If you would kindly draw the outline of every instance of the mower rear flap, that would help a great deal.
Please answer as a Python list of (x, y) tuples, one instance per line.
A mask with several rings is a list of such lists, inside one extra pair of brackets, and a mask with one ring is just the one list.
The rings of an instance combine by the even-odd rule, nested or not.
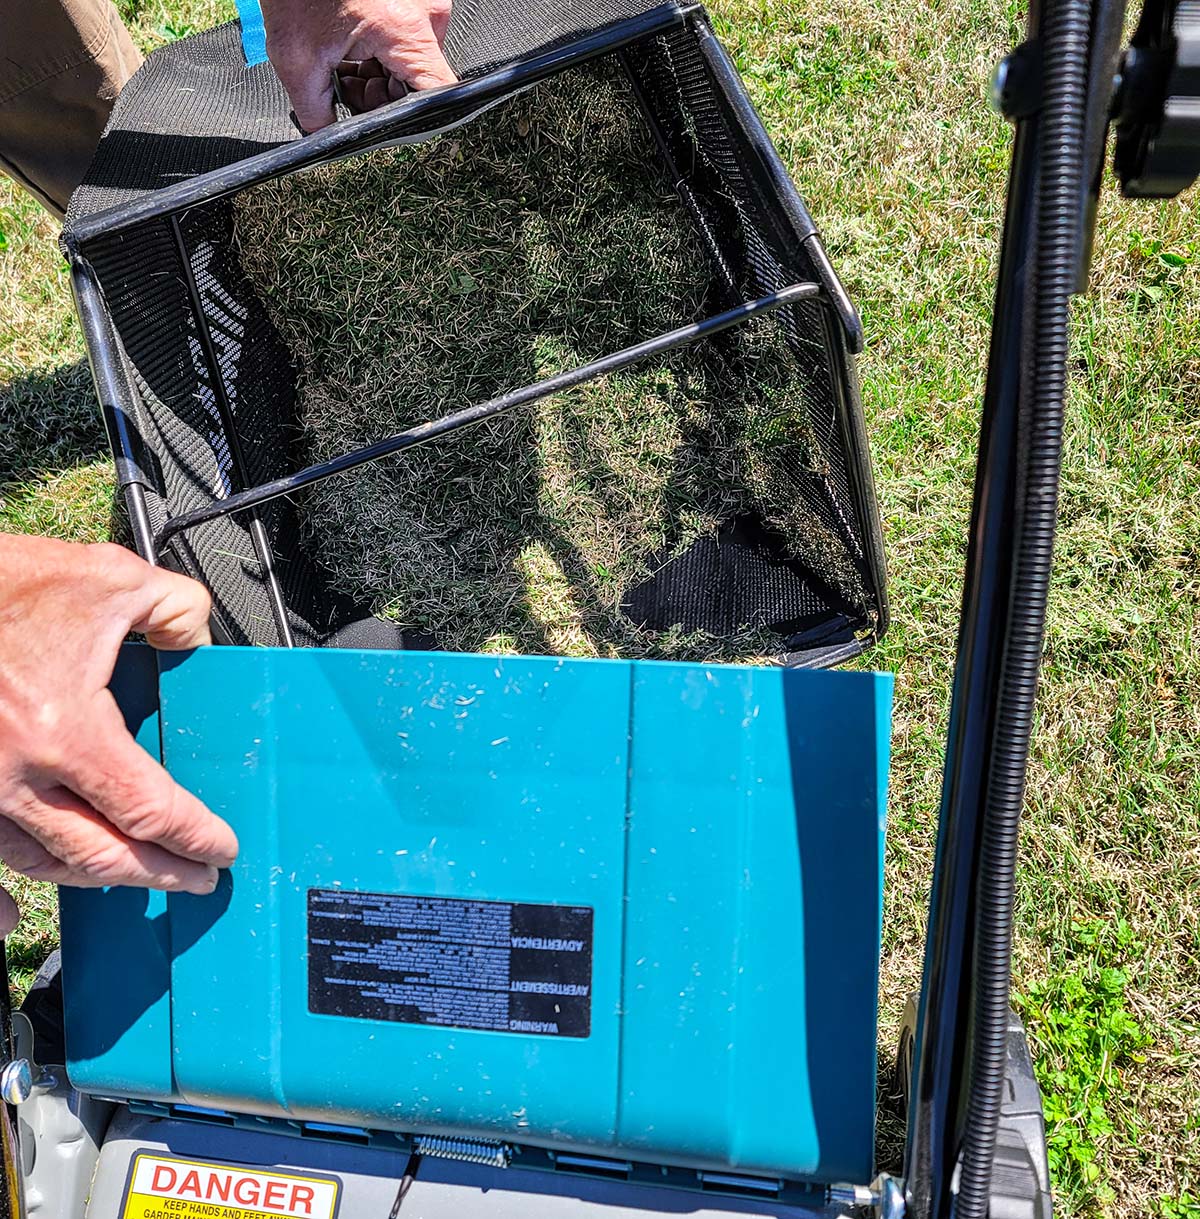
[(414, 653), (218, 648), (169, 659), (127, 647), (113, 687), (138, 738), (238, 832), (242, 853), (210, 898), (117, 889), (61, 892), (68, 1072), (83, 1092), (389, 1131), (469, 1136), (702, 1169), (729, 1168), (798, 1180), (867, 1180), (871, 1173), (875, 1096), (876, 999), (891, 679), (888, 675), (662, 663)]

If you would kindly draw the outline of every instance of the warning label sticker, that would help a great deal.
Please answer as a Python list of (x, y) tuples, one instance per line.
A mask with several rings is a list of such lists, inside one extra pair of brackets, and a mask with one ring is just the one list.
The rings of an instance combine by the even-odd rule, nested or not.
[(593, 910), (587, 907), (481, 901), (311, 889), (308, 893), (309, 1007), (313, 1013), (389, 1021), (586, 1039), (590, 1032)]
[(283, 1173), (251, 1166), (218, 1164), (139, 1153), (134, 1158), (121, 1219), (279, 1219), (334, 1219), (338, 1209), (340, 1181), (334, 1177)]

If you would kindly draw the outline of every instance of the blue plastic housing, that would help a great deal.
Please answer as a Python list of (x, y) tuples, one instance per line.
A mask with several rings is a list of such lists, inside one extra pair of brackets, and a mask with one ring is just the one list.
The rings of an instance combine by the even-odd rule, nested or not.
[[(891, 677), (879, 674), (445, 654), (215, 648), (172, 659), (128, 647), (113, 686), (140, 741), (238, 831), (242, 854), (209, 899), (125, 889), (61, 892), (69, 1077), (84, 1091), (411, 1132), (457, 1133), (671, 1164), (777, 1174), (802, 1180), (869, 1180), (875, 1105), (876, 1004)], [(590, 1030), (571, 1037), (325, 1014), (310, 1009), (310, 890), (552, 905), (591, 910)]]

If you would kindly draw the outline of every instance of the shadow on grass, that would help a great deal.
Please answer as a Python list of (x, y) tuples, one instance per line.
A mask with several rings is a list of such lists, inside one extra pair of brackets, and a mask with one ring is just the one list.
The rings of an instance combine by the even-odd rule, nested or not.
[(907, 1122), (904, 1101), (896, 1074), (894, 1046), (889, 1045), (880, 1054), (877, 1064), (876, 1171), (899, 1176), (903, 1169)]
[(55, 928), (38, 929), (32, 934), (10, 936), (6, 941), (7, 965), (10, 973), (35, 975), (52, 951), (57, 947), (58, 937)]
[(43, 473), (55, 473), (108, 455), (107, 440), (85, 359), (47, 372), (41, 371), (0, 384), (0, 496), (12, 485), (23, 484)]

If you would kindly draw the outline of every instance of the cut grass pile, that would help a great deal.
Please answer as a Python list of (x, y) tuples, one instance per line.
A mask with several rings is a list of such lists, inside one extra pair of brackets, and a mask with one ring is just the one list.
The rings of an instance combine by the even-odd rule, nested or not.
[[(704, 313), (712, 278), (708, 258), (659, 164), (652, 140), (618, 64), (608, 61), (549, 80), (441, 137), (264, 184), (236, 199), (235, 224), (242, 264), (299, 364), (300, 426), (312, 461), (327, 460), (403, 428), (523, 386), (693, 321)], [(456, 650), (546, 650), (572, 655), (663, 655), (736, 658), (769, 650), (772, 638), (747, 621), (734, 641), (639, 629), (620, 610), (636, 584), (737, 514), (754, 509), (836, 572), (844, 546), (804, 514), (785, 468), (816, 459), (794, 363), (772, 322), (719, 342), (661, 357), (323, 484), (302, 501), (307, 548), (346, 594)]]

